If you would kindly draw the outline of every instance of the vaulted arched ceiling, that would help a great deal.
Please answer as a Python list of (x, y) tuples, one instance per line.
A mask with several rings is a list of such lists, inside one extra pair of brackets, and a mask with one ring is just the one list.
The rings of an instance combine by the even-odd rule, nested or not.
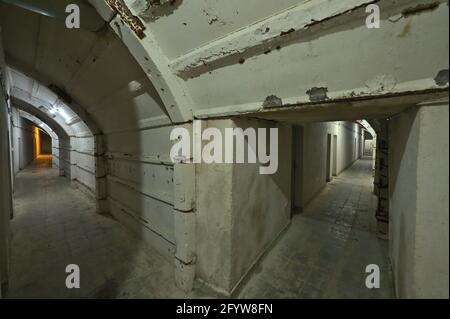
[(53, 139), (58, 140), (58, 135), (52, 130), (50, 126), (49, 126), (44, 122), (35, 116), (29, 113), (19, 109), (18, 112), (19, 116), (20, 116), (30, 121), (35, 124), (35, 125), (41, 129)]
[(49, 18), (13, 5), (0, 3), (0, 23), (2, 30), (6, 61), (13, 71), (16, 92), (24, 91), (22, 95), (32, 94), (34, 100), (38, 98), (48, 110), (50, 106), (64, 111), (66, 118), (64, 122), (74, 130), (73, 134), (85, 133), (87, 127), (92, 134), (105, 133), (155, 125), (170, 124), (170, 119), (167, 115), (162, 102), (155, 88), (120, 39), (108, 28), (95, 32), (79, 29), (67, 29), (61, 20)]
[[(347, 119), (357, 108), (359, 101), (370, 101), (361, 105), (359, 118), (363, 117), (366, 109), (375, 116), (388, 116), (420, 102), (448, 95), (448, 77), (441, 82), (442, 74), (448, 74), (448, 8), (445, 0), (424, 3), (420, 0), (401, 1), (389, 0), (350, 0), (334, 1), (324, 0), (270, 1), (204, 0), (194, 1), (108, 0), (102, 1), (90, 0), (127, 46), (155, 86), (173, 119), (184, 120), (194, 117), (201, 118), (232, 115), (244, 115), (281, 120), (306, 118), (308, 114), (298, 112), (300, 107), (313, 109), (315, 105), (322, 104), (328, 108), (321, 108), (326, 118)], [(366, 24), (367, 6), (374, 3), (380, 8), (380, 28), (369, 28)], [(396, 107), (379, 107), (391, 103), (390, 98), (395, 98)], [(340, 114), (342, 103), (353, 106)], [(385, 99), (383, 103), (371, 103), (375, 100)], [(108, 4), (117, 14), (111, 13)]]
[[(217, 116), (244, 115), (280, 120), (302, 119), (315, 112), (315, 106), (320, 104), (321, 116), (327, 119), (353, 119), (356, 109), (360, 118), (367, 114), (375, 116), (388, 116), (418, 103), (448, 95), (448, 15), (447, 1), (439, 0), (426, 5), (419, 0), (404, 1), (382, 0), (376, 2), (381, 11), (381, 29), (371, 29), (366, 26), (366, 8), (373, 0), (347, 0), (337, 1), (319, 0), (239, 1), (235, 0), (161, 1), (139, 0), (89, 0), (108, 26), (96, 32), (83, 29), (67, 29), (61, 19), (52, 19), (12, 5), (0, 4), (0, 19), (3, 29), (6, 58), (8, 64), (72, 100), (72, 108), (91, 128), (95, 126), (102, 132), (114, 132), (161, 125)], [(396, 107), (386, 107), (393, 99)]]
[(62, 128), (68, 136), (89, 136), (93, 136), (89, 129), (64, 101), (63, 101), (54, 93), (52, 91), (35, 80), (12, 68), (8, 68), (7, 72), (10, 84), (10, 91), (9, 93), (13, 100), (13, 105), (27, 105), (35, 108), (40, 111), (39, 113), (46, 117), (47, 122), (51, 118)]

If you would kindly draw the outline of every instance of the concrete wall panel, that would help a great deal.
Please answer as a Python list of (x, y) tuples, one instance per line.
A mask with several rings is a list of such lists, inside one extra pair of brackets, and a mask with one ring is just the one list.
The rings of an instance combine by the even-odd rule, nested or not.
[(394, 275), (397, 296), (403, 298), (448, 298), (449, 287), (448, 224), (449, 213), (448, 168), (449, 155), (448, 128), (448, 103), (436, 106), (428, 106), (420, 108), (414, 108), (397, 116), (389, 121), (389, 168), (390, 254)]
[[(333, 171), (333, 165), (335, 165), (337, 175), (351, 165), (354, 161), (360, 157), (362, 150), (363, 130), (359, 124), (351, 122), (324, 122), (322, 123), (314, 123), (304, 124), (299, 137), (299, 143), (297, 147), (301, 148), (302, 152), (297, 154), (297, 169), (303, 172), (296, 177), (302, 179), (296, 181), (297, 188), (294, 192), (300, 192), (296, 205), (301, 205), (298, 207), (305, 207), (322, 189), (326, 185), (327, 179), (327, 135), (331, 134), (331, 157), (330, 170)], [(333, 154), (334, 150), (333, 141), (334, 136), (337, 136), (336, 164), (334, 163)]]
[(173, 167), (164, 165), (124, 160), (109, 160), (107, 164), (109, 176), (122, 181), (122, 183), (128, 185), (137, 191), (173, 205), (174, 198), (173, 191)]
[(128, 212), (132, 214), (135, 218), (141, 222), (146, 226), (162, 236), (168, 241), (174, 243), (174, 225), (173, 206), (169, 204), (148, 196), (139, 192), (115, 179), (107, 178), (108, 195), (112, 200), (119, 203), (128, 209)]

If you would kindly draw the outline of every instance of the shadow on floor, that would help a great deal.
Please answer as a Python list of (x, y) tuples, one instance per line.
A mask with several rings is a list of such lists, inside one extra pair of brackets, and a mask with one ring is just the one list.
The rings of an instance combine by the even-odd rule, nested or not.
[[(94, 201), (70, 185), (68, 180), (58, 176), (58, 171), (49, 167), (49, 158), (37, 158), (31, 166), (19, 173), (16, 179), (15, 206), (15, 217), (12, 223), (12, 243), (11, 274), (7, 298), (168, 298), (219, 297), (211, 292), (199, 288), (187, 296), (174, 285), (174, 263), (144, 245), (113, 219), (96, 214)], [(237, 297), (245, 298), (393, 298), (392, 280), (387, 255), (388, 244), (371, 232), (376, 201), (372, 193), (371, 161), (360, 160), (328, 184), (324, 190), (301, 214), (294, 217), (289, 228), (276, 244), (255, 267)], [(381, 288), (370, 290), (365, 287), (365, 267), (369, 264), (378, 264), (381, 271)], [(65, 285), (66, 274), (65, 269), (68, 264), (78, 264), (81, 272), (81, 289), (67, 289)]]
[[(258, 263), (239, 294), (240, 298), (394, 298), (393, 284), (388, 257), (388, 241), (378, 238), (373, 231), (376, 202), (376, 198), (373, 194), (372, 160), (361, 159), (335, 178), (325, 188), (309, 205), (301, 214), (294, 215), (291, 225), (269, 253)], [(369, 289), (364, 285), (368, 274), (364, 271), (369, 263), (380, 266), (380, 289)]]
[[(52, 159), (44, 156), (38, 158), (28, 167), (16, 176), (14, 200), (15, 217), (12, 221), (11, 270), (7, 298), (156, 298), (185, 297), (174, 284), (174, 264), (143, 244), (115, 220), (95, 213), (95, 202), (73, 186), (67, 179), (58, 176), (58, 170), (50, 168)], [(80, 268), (80, 289), (67, 289), (65, 282), (67, 275), (65, 269), (68, 264), (77, 264)]]

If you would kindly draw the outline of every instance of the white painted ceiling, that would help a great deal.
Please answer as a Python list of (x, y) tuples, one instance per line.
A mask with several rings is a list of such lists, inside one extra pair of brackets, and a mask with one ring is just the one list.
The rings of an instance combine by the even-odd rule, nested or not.
[[(339, 117), (339, 102), (348, 100), (369, 99), (387, 96), (426, 92), (445, 94), (448, 84), (440, 85), (434, 80), (439, 72), (448, 69), (448, 9), (444, 0), (439, 0), (439, 7), (411, 14), (402, 13), (420, 4), (419, 0), (401, 1), (381, 0), (377, 3), (382, 9), (381, 29), (367, 29), (365, 7), (371, 0), (276, 0), (204, 0), (168, 2), (156, 11), (142, 10), (150, 3), (146, 0), (123, 0), (145, 25), (144, 37), (140, 40), (121, 17), (115, 14), (104, 0), (89, 0), (110, 25), (99, 32), (66, 29), (62, 21), (42, 16), (11, 5), (0, 3), (0, 17), (7, 63), (13, 68), (38, 81), (43, 88), (25, 79), (17, 80), (24, 90), (35, 90), (32, 96), (52, 104), (55, 98), (44, 89), (50, 85), (57, 86), (71, 96), (76, 104), (86, 111), (102, 132), (109, 133), (186, 121), (199, 117), (246, 114), (263, 118), (300, 120), (312, 112), (300, 114), (295, 107), (316, 103), (309, 94), (313, 88), (325, 88), (327, 93), (322, 102), (337, 102), (325, 118)], [(270, 96), (276, 96), (282, 104), (276, 114), (264, 104)], [(340, 117), (349, 117), (355, 109), (362, 115), (372, 104), (366, 103), (358, 107), (347, 109)], [(421, 100), (400, 99), (395, 103), (410, 106), (430, 97), (416, 94)], [(371, 113), (381, 117), (397, 112), (398, 108), (381, 108)]]

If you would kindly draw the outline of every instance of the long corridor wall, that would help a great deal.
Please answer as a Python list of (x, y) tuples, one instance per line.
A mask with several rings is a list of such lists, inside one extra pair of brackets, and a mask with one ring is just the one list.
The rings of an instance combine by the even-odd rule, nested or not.
[[(294, 206), (301, 208), (305, 207), (323, 188), (327, 182), (327, 144), (328, 134), (331, 138), (331, 158), (330, 169), (335, 173), (332, 175), (338, 175), (355, 161), (362, 156), (363, 129), (359, 124), (352, 122), (344, 122), (334, 122), (312, 123), (304, 124), (293, 132), (298, 132), (295, 138), (298, 142), (295, 146), (296, 156), (295, 160), (297, 172), (294, 173), (295, 175)], [(334, 147), (333, 142), (334, 136), (337, 136), (337, 142), (336, 163), (333, 157)]]
[(24, 168), (34, 159), (36, 155), (35, 150), (35, 125), (28, 120), (20, 116), (17, 111), (13, 108), (12, 115), (12, 137), (11, 135), (12, 143), (13, 165), (14, 171), (14, 175)]

